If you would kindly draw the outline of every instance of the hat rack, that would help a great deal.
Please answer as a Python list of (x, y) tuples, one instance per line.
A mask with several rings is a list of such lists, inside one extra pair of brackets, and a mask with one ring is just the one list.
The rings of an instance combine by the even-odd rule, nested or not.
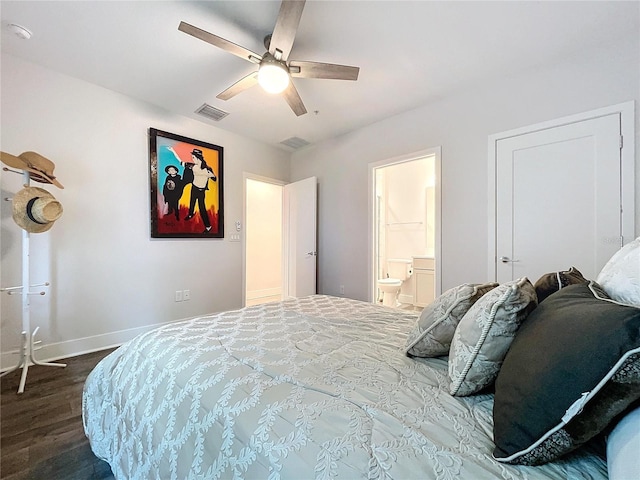
[[(30, 233), (22, 228), (22, 285), (10, 287), (1, 288), (0, 292), (5, 292), (9, 295), (14, 295), (20, 292), (22, 299), (22, 326), (20, 356), (18, 364), (12, 368), (0, 374), (0, 378), (17, 370), (22, 369), (21, 379), (17, 393), (20, 394), (24, 392), (29, 366), (34, 365), (53, 367), (66, 367), (66, 364), (60, 363), (43, 362), (36, 359), (33, 353), (39, 349), (35, 347), (42, 341), (34, 341), (40, 327), (37, 327), (31, 332), (30, 305), (30, 296), (35, 295), (45, 295), (46, 291), (31, 291), (32, 287), (49, 286), (49, 282), (37, 284), (30, 284)], [(28, 187), (30, 183), (30, 173), (27, 171), (17, 171), (4, 167), (3, 170), (23, 175), (24, 182), (24, 186)], [(11, 198), (5, 198), (4, 201), (11, 201)]]

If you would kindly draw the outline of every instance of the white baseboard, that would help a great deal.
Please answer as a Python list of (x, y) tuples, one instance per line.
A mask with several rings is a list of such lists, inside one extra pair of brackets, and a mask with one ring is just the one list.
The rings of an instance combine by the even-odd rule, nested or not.
[[(72, 357), (89, 353), (119, 346), (138, 335), (167, 324), (181, 321), (186, 319), (156, 324), (113, 332), (55, 343), (45, 344), (38, 345), (37, 349), (34, 353), (35, 360), (46, 362)], [(20, 350), (5, 352), (0, 353), (0, 371), (4, 371), (16, 366), (20, 358)], [(16, 337), (16, 341), (20, 342), (20, 337)], [(39, 340), (36, 336), (35, 341)]]

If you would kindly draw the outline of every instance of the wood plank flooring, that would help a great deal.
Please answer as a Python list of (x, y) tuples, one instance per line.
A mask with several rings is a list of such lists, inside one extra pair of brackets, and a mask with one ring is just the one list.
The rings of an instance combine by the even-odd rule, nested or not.
[(106, 350), (59, 361), (68, 364), (66, 368), (34, 366), (29, 368), (24, 394), (17, 394), (22, 369), (2, 377), (0, 384), (0, 480), (97, 480), (114, 478), (108, 464), (94, 455), (84, 434), (81, 409), (83, 385), (88, 374), (98, 362), (113, 350)]

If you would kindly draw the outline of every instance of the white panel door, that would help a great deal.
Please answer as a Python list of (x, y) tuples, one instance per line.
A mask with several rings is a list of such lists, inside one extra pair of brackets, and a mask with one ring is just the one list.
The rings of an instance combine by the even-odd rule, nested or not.
[(300, 181), (285, 185), (284, 190), (284, 197), (285, 247), (286, 256), (285, 261), (285, 287), (286, 297), (300, 297), (316, 293), (316, 268), (317, 262), (316, 237), (317, 215), (317, 180), (315, 176)]
[(576, 267), (586, 278), (594, 279), (605, 263), (621, 247), (621, 191), (620, 114), (616, 113), (499, 140), (496, 145), (496, 280), (502, 282), (526, 276), (533, 282), (546, 273)]

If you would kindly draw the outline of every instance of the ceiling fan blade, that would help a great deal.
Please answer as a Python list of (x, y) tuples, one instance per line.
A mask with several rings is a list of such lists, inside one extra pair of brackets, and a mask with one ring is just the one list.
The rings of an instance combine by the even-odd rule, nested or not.
[(285, 99), (291, 108), (297, 116), (300, 116), (308, 112), (307, 111), (293, 83), (294, 82), (290, 82), (287, 88), (284, 90), (283, 95)]
[(290, 61), (289, 66), (291, 77), (308, 78), (336, 79), (343, 80), (357, 80), (359, 73), (359, 67), (348, 66), (315, 62), (301, 61)]
[(281, 6), (273, 33), (270, 40), (269, 51), (277, 60), (282, 60), (286, 61), (292, 48), (302, 13), (305, 4), (305, 0), (283, 0)]
[(181, 31), (197, 38), (237, 56), (253, 63), (258, 63), (262, 60), (262, 56), (245, 48), (240, 46), (221, 37), (217, 36), (185, 22), (181, 21), (178, 29)]
[(228, 100), (243, 91), (248, 89), (252, 87), (258, 83), (257, 72), (252, 72), (235, 83), (224, 91), (217, 95), (216, 98), (223, 100)]

